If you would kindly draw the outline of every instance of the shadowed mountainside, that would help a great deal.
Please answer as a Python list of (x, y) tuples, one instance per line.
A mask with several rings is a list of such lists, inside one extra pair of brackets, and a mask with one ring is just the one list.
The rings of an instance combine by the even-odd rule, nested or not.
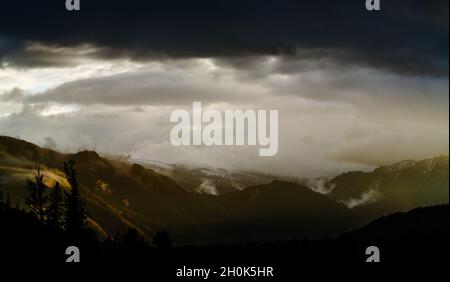
[(103, 158), (93, 151), (84, 151), (74, 154), (61, 154), (23, 141), (8, 137), (0, 137), (0, 169), (5, 187), (13, 202), (18, 201), (23, 206), (25, 179), (30, 176), (34, 162), (39, 161), (43, 167), (44, 181), (48, 187), (53, 186), (55, 181), (61, 182), (62, 188), (67, 187), (60, 168), (64, 160), (75, 159), (81, 191), (86, 200), (92, 219), (91, 225), (100, 234), (113, 236), (130, 228), (135, 228), (141, 236), (148, 238), (160, 230), (165, 229), (180, 243), (242, 242), (313, 237), (338, 234), (351, 228), (361, 225), (363, 221), (349, 209), (301, 185), (286, 182), (276, 181), (266, 185), (251, 187), (243, 191), (234, 192), (221, 196), (212, 196), (186, 192), (174, 181), (168, 177), (139, 165)]
[(370, 218), (374, 218), (397, 211), (405, 211), (420, 206), (448, 203), (449, 195), (449, 163), (448, 156), (439, 156), (434, 158), (417, 161), (411, 160), (402, 161), (388, 166), (382, 166), (371, 172), (350, 172), (339, 175), (328, 182), (328, 185), (333, 188), (328, 196), (337, 201), (344, 203), (349, 206), (359, 213), (363, 213)]
[[(330, 181), (335, 187), (329, 195), (318, 194), (304, 185), (283, 181), (273, 181), (267, 184), (251, 186), (241, 191), (231, 192), (217, 196), (188, 192), (180, 187), (172, 178), (140, 165), (102, 157), (92, 151), (84, 151), (73, 154), (63, 154), (14, 138), (0, 136), (0, 173), (3, 185), (13, 204), (17, 202), (23, 207), (25, 183), (36, 161), (42, 164), (45, 184), (51, 188), (57, 180), (63, 188), (68, 189), (61, 167), (63, 162), (69, 159), (75, 160), (81, 190), (91, 216), (90, 225), (100, 236), (115, 236), (131, 228), (136, 229), (139, 235), (148, 239), (161, 230), (167, 230), (178, 244), (197, 244), (269, 241), (307, 238), (320, 238), (337, 235), (363, 225), (373, 218), (396, 211), (403, 211), (417, 206), (448, 202), (448, 157), (445, 163), (445, 158), (436, 165), (428, 164), (426, 173), (400, 173), (386, 172), (382, 169), (369, 173), (352, 172), (338, 176)], [(380, 184), (378, 193), (383, 193), (383, 197), (371, 204), (363, 204), (349, 209), (345, 204), (354, 197), (358, 197), (372, 186), (373, 180)], [(430, 195), (426, 191), (439, 191)], [(447, 171), (441, 171), (446, 165)], [(409, 181), (409, 175), (415, 179)]]
[(16, 263), (64, 263), (66, 246), (77, 245), (82, 251), (82, 262), (96, 264), (119, 264), (145, 265), (145, 271), (151, 270), (152, 275), (172, 276), (176, 268), (186, 264), (213, 267), (228, 265), (231, 261), (235, 265), (254, 265), (274, 267), (279, 275), (293, 274), (301, 267), (312, 265), (321, 266), (327, 265), (332, 266), (340, 265), (345, 266), (363, 264), (367, 258), (365, 251), (368, 246), (377, 246), (380, 251), (381, 263), (395, 266), (411, 264), (421, 267), (428, 264), (436, 266), (448, 260), (448, 205), (435, 206), (415, 209), (405, 213), (398, 213), (380, 218), (361, 228), (344, 234), (337, 238), (291, 240), (266, 243), (237, 244), (217, 244), (205, 246), (178, 246), (148, 244), (148, 240), (139, 237), (135, 231), (130, 230), (122, 237), (100, 241), (90, 229), (74, 234), (60, 230), (54, 230), (46, 225), (42, 225), (31, 215), (23, 211), (5, 206), (4, 203), (0, 203), (0, 221), (2, 228), (0, 235), (0, 261), (5, 265)]

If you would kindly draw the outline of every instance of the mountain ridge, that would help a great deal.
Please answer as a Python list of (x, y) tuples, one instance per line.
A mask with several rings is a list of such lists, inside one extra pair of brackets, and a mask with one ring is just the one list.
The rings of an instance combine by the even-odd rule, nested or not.
[[(343, 232), (359, 227), (373, 218), (391, 211), (401, 211), (411, 206), (393, 201), (378, 200), (371, 205), (357, 205), (352, 208), (345, 202), (346, 198), (363, 192), (380, 177), (386, 175), (387, 183), (391, 182), (392, 172), (386, 173), (384, 168), (369, 173), (357, 172), (347, 172), (326, 182), (336, 185), (329, 194), (319, 193), (311, 188), (294, 181), (264, 179), (263, 183), (249, 186), (243, 189), (216, 195), (189, 192), (171, 177), (139, 164), (132, 164), (125, 161), (102, 157), (94, 151), (83, 151), (72, 154), (64, 154), (40, 147), (28, 142), (9, 137), (0, 137), (0, 172), (4, 179), (3, 183), (14, 202), (23, 199), (25, 178), (29, 177), (35, 161), (39, 161), (43, 166), (44, 174), (49, 186), (60, 180), (64, 189), (64, 176), (61, 170), (63, 161), (74, 158), (81, 188), (99, 234), (106, 234), (111, 237), (124, 232), (129, 228), (135, 228), (143, 238), (148, 238), (160, 230), (168, 230), (179, 244), (205, 244), (215, 242), (240, 242), (286, 240), (294, 238), (311, 237), (336, 236)], [(437, 184), (429, 186), (442, 188), (441, 176), (434, 170), (445, 168), (445, 158), (434, 164), (429, 162), (421, 162), (419, 167), (428, 168), (427, 173), (417, 176), (427, 179), (422, 181), (425, 185), (430, 175), (437, 177)], [(427, 201), (416, 201), (411, 204), (435, 203), (437, 198), (432, 197)], [(395, 187), (389, 187), (380, 191), (396, 191)], [(448, 170), (446, 190), (448, 196)], [(417, 193), (424, 198), (427, 193)]]

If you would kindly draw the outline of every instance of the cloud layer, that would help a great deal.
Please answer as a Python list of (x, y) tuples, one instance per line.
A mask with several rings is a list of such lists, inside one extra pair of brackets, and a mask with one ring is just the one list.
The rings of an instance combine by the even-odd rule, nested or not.
[[(19, 136), (42, 144), (49, 135), (58, 145), (59, 149), (73, 151), (85, 148), (94, 149), (107, 154), (123, 154), (135, 157), (196, 166), (208, 166), (300, 176), (312, 176), (331, 175), (349, 169), (369, 169), (376, 165), (385, 164), (407, 158), (423, 158), (448, 152), (448, 80), (431, 77), (406, 77), (364, 68), (345, 68), (326, 63), (326, 67), (305, 67), (302, 62), (288, 62), (284, 65), (282, 58), (260, 57), (258, 66), (244, 70), (212, 60), (195, 59), (166, 62), (154, 62), (125, 72), (70, 81), (31, 96), (24, 90), (15, 89), (0, 96), (5, 101), (21, 105), (21, 109), (11, 113), (1, 119), (1, 134)], [(178, 108), (190, 110), (194, 101), (202, 101), (204, 107), (220, 109), (237, 108), (243, 109), (268, 108), (280, 110), (279, 151), (275, 157), (259, 158), (256, 147), (173, 147), (168, 140), (172, 125), (169, 121), (170, 112)], [(285, 72), (277, 69), (290, 69), (293, 64), (298, 71)]]
[(423, 74), (442, 76), (448, 75), (448, 1), (394, 0), (384, 3), (381, 12), (370, 12), (365, 9), (365, 1), (358, 0), (342, 1), (274, 1), (270, 0), (254, 1), (129, 1), (125, 4), (119, 0), (85, 1), (81, 13), (71, 13), (64, 10), (64, 3), (57, 5), (51, 1), (30, 1), (18, 0), (2, 4), (3, 15), (0, 19), (0, 57), (3, 63), (22, 67), (70, 64), (74, 62), (62, 54), (28, 48), (29, 42), (40, 42), (50, 46), (73, 47), (89, 44), (98, 49), (91, 56), (111, 59), (125, 57), (140, 61), (164, 58), (246, 57), (255, 55), (298, 56), (304, 59), (318, 59), (326, 57), (340, 63), (373, 67), (410, 75)]
[[(198, 166), (209, 166), (299, 176), (316, 176), (331, 175), (350, 169), (366, 169), (404, 159), (425, 158), (440, 154), (448, 154), (449, 115), (448, 74), (448, 1), (402, 0), (382, 1), (382, 11), (368, 12), (362, 0), (336, 1), (138, 1), (82, 1), (82, 11), (78, 13), (65, 11), (64, 2), (17, 0), (3, 4), (0, 27), (0, 134), (21, 137), (33, 142), (67, 151), (94, 149), (105, 154), (131, 155), (136, 158)], [(174, 147), (169, 143), (170, 113), (177, 108), (190, 109), (193, 101), (201, 101), (205, 107), (222, 110), (230, 108), (250, 109), (279, 109), (279, 152), (274, 158), (260, 158), (255, 147)]]

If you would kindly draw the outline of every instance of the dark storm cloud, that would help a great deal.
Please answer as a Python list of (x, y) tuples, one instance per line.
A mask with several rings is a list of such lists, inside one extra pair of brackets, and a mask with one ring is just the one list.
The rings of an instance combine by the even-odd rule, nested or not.
[[(36, 59), (11, 55), (11, 44), (18, 44), (15, 53), (26, 42), (41, 42), (45, 44), (64, 46), (76, 46), (82, 44), (90, 44), (101, 48), (95, 55), (104, 58), (127, 57), (136, 60), (145, 60), (158, 58), (217, 57), (240, 57), (264, 55), (295, 55), (300, 50), (310, 50), (306, 53), (312, 59), (327, 57), (340, 63), (366, 65), (405, 74), (446, 76), (448, 72), (448, 1), (404, 0), (381, 1), (382, 11), (370, 12), (365, 9), (365, 0), (333, 1), (318, 0), (312, 1), (158, 1), (123, 1), (115, 0), (81, 1), (81, 12), (69, 12), (65, 10), (64, 0), (44, 1), (33, 1), (17, 0), (2, 4), (2, 16), (0, 20), (0, 59), (28, 67), (36, 64)], [(48, 58), (43, 63), (52, 63)]]
[(4, 59), (11, 65), (15, 67), (27, 67), (31, 66), (36, 67), (51, 67), (66, 66), (75, 65), (74, 59), (74, 55), (69, 53), (70, 51), (64, 51), (60, 48), (42, 47), (30, 45), (10, 51)]

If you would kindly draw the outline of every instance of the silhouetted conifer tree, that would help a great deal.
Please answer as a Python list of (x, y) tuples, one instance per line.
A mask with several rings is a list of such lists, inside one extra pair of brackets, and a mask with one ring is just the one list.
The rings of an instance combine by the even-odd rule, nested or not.
[(3, 203), (3, 190), (2, 192), (3, 187), (2, 189), (1, 178), (0, 180), (0, 204)]
[(3, 198), (3, 190), (2, 192), (3, 187), (2, 189), (1, 178), (0, 180), (0, 211), (2, 211), (4, 207)]
[(7, 208), (10, 208), (11, 206), (10, 196), (8, 193), (7, 199), (5, 204)]
[(133, 228), (130, 228), (127, 232), (123, 238), (122, 242), (122, 246), (128, 248), (134, 248), (143, 243), (142, 240), (138, 234), (137, 230)]
[(170, 237), (167, 231), (163, 230), (155, 234), (155, 235), (153, 238), (152, 242), (155, 247), (162, 249), (166, 248), (170, 248), (173, 244), (173, 241)]
[(43, 178), (44, 176), (41, 172), (40, 164), (36, 162), (35, 170), (33, 170), (33, 178), (27, 180), (27, 194), (25, 199), (26, 203), (29, 207), (32, 213), (37, 217), (41, 224), (43, 224), (45, 220), (45, 215), (47, 203), (48, 199), (46, 193), (46, 188), (43, 182)]
[(57, 181), (55, 185), (51, 190), (49, 194), (49, 205), (47, 211), (47, 223), (51, 226), (58, 229), (63, 229), (64, 225), (65, 207), (66, 203), (65, 202), (64, 194)]
[(77, 174), (75, 168), (75, 160), (68, 160), (70, 161), (64, 162), (63, 167), (66, 178), (69, 183), (71, 187), (71, 192), (66, 194), (67, 202), (66, 208), (65, 225), (66, 229), (70, 231), (78, 231), (84, 229), (86, 224), (87, 215), (84, 202), (81, 196), (78, 185), (77, 178)]

